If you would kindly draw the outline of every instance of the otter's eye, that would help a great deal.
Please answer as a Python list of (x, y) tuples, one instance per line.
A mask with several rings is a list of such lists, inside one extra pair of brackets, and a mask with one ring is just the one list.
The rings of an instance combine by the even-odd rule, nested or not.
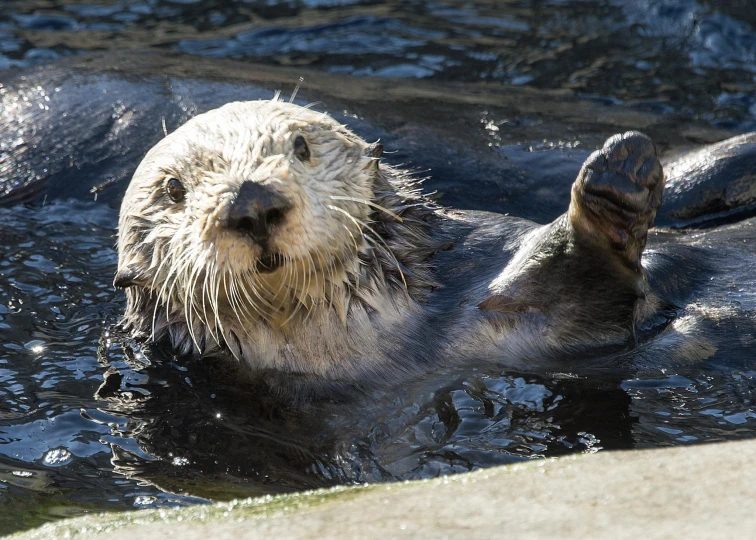
[(166, 192), (170, 199), (175, 202), (180, 202), (184, 199), (185, 193), (185, 189), (182, 184), (178, 179), (174, 178), (169, 178), (165, 184), (166, 188)]
[(308, 146), (303, 136), (298, 136), (294, 141), (294, 155), (303, 162), (309, 160), (310, 156), (310, 151)]

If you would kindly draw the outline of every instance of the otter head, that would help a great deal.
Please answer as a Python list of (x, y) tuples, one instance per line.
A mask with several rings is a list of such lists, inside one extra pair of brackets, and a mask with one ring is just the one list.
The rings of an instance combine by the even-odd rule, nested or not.
[(232, 103), (193, 118), (150, 150), (136, 170), (121, 207), (118, 242), (119, 260), (115, 286), (126, 288), (128, 303), (124, 321), (136, 331), (158, 339), (168, 336), (180, 352), (204, 352), (217, 346), (233, 346), (233, 340), (244, 342), (243, 332), (257, 324), (280, 329), (324, 305), (344, 315), (349, 286), (359, 279), (361, 255), (371, 248), (364, 231), (377, 205), (374, 201), (379, 184), (384, 191), (390, 186), (377, 165), (383, 148), (368, 144), (323, 113), (275, 100)]

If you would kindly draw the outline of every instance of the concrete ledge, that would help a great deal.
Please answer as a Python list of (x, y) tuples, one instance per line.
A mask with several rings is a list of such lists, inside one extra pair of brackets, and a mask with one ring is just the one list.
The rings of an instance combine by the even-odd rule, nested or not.
[(741, 538), (756, 537), (756, 440), (633, 452), (600, 452), (489, 469), (442, 479), (361, 487), (345, 487), (283, 496), (241, 500), (230, 503), (171, 510), (145, 510), (115, 514), (100, 514), (66, 520), (13, 536), (15, 538), (55, 539), (106, 535), (111, 539), (165, 538), (178, 537), (187, 540), (257, 538), (389, 538), (398, 537), (457, 538), (571, 538)]

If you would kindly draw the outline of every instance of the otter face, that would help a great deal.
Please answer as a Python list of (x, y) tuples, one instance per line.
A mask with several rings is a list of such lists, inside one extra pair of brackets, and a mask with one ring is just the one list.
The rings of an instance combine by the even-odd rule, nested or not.
[[(230, 323), (221, 314), (232, 314), (241, 327), (253, 320), (282, 325), (302, 307), (327, 300), (328, 292), (359, 270), (358, 254), (366, 244), (361, 230), (369, 215), (379, 153), (325, 114), (280, 101), (235, 102), (194, 118), (154, 146), (136, 170), (122, 204), (119, 225), (119, 267), (114, 284), (128, 288), (127, 320), (141, 327), (151, 317), (152, 335), (156, 337), (156, 326), (184, 323), (197, 346), (195, 332), (221, 330)], [(136, 312), (151, 308), (150, 315)]]

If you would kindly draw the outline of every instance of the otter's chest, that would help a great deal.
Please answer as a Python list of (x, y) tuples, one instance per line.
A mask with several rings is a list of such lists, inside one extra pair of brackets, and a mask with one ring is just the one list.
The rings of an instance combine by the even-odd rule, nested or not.
[[(488, 213), (455, 214), (463, 221), (444, 221), (442, 233), (455, 240), (452, 248), (436, 254), (431, 262), (439, 285), (418, 301), (404, 289), (395, 287), (381, 289), (375, 283), (355, 292), (345, 320), (332, 310), (308, 315), (300, 323), (284, 329), (247, 328), (245, 334), (244, 358), (254, 368), (313, 373), (340, 379), (362, 378), (420, 371), (432, 365), (456, 363), (464, 359), (502, 355), (503, 336), (500, 329), (478, 306), (489, 296), (490, 285), (511, 259), (523, 234), (535, 226), (531, 222)], [(515, 340), (521, 344), (532, 340), (533, 325), (525, 325)]]

